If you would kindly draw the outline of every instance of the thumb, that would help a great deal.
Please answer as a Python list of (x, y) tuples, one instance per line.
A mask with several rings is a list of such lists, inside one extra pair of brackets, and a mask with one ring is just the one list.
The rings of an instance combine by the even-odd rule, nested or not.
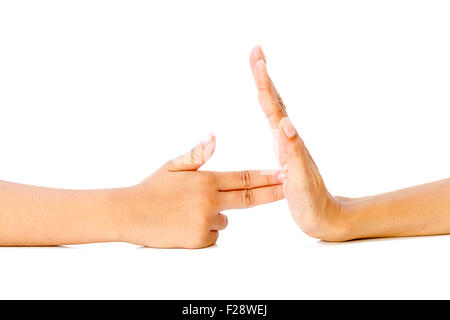
[(165, 166), (167, 170), (174, 171), (194, 171), (199, 169), (202, 165), (208, 161), (214, 152), (216, 144), (216, 140), (214, 135), (210, 134), (207, 139), (198, 144), (188, 152), (178, 157), (167, 162)]
[(280, 139), (281, 145), (280, 147), (283, 151), (287, 161), (289, 170), (290, 172), (294, 171), (298, 171), (303, 174), (306, 174), (309, 170), (309, 165), (303, 141), (298, 134), (296, 130), (288, 117), (285, 117), (280, 120), (279, 126), (280, 128)]

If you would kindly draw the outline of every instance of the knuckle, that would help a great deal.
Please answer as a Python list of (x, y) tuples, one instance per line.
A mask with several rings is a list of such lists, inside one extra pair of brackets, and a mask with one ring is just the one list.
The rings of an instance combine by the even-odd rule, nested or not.
[(277, 103), (281, 106), (279, 107), (283, 107), (284, 105), (283, 101), (281, 97), (282, 96), (277, 95), (276, 98)]
[(195, 148), (191, 149), (191, 150), (189, 154), (188, 162), (189, 164), (193, 164), (195, 163), (196, 153)]
[(217, 178), (216, 175), (212, 174), (206, 174), (204, 180), (205, 178), (204, 183), (208, 185), (209, 188), (212, 184), (212, 186), (216, 186), (217, 182)]
[(279, 117), (279, 115), (278, 110), (275, 110), (271, 108), (266, 108), (264, 109), (264, 113), (266, 117), (266, 118), (271, 119), (275, 119), (273, 118)]
[(254, 193), (253, 191), (249, 189), (246, 189), (241, 192), (241, 194), (242, 202), (244, 207), (248, 207), (246, 208), (253, 206), (255, 202), (255, 198)]
[(274, 174), (267, 174), (266, 177), (266, 184), (269, 185), (275, 184), (277, 181), (276, 176), (275, 178)]
[(216, 178), (214, 175), (210, 174), (199, 174), (198, 181), (199, 184), (209, 189), (211, 185), (215, 185), (216, 183)]
[(199, 164), (203, 163), (203, 149), (202, 145), (199, 145), (190, 150), (189, 155), (187, 161), (190, 164)]
[(211, 210), (212, 210), (218, 206), (218, 199), (212, 194), (208, 194), (208, 191), (205, 191), (205, 195), (203, 196), (202, 205), (206, 210), (206, 214), (209, 214)]
[(280, 117), (286, 117), (287, 115), (287, 113), (282, 101), (280, 102), (278, 102), (278, 110), (279, 108), (278, 112), (280, 115)]
[(275, 98), (277, 105), (280, 110), (280, 113), (285, 114), (286, 114), (286, 108), (284, 103), (280, 95), (279, 97), (279, 94), (276, 94), (276, 98)]
[(273, 193), (273, 199), (277, 200), (282, 198), (281, 195), (281, 188), (279, 186), (275, 186), (277, 187), (274, 187), (272, 191)]
[(243, 188), (247, 188), (251, 186), (252, 182), (252, 176), (250, 172), (245, 170), (240, 172), (240, 179), (241, 185)]
[(268, 79), (264, 79), (258, 83), (258, 94), (266, 96), (270, 96), (272, 95), (272, 91), (270, 86), (271, 84), (269, 80)]

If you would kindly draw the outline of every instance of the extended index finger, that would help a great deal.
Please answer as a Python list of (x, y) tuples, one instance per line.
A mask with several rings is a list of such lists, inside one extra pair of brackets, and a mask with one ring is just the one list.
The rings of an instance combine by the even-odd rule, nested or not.
[(249, 189), (258, 187), (282, 184), (283, 181), (279, 178), (279, 171), (243, 170), (245, 171), (229, 172), (216, 172), (215, 175), (216, 182), (219, 190), (222, 191)]

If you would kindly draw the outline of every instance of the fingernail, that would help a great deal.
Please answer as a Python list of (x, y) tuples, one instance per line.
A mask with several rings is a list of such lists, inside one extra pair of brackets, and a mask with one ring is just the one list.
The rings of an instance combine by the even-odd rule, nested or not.
[(286, 181), (287, 179), (287, 172), (283, 171), (280, 171), (277, 175), (278, 180), (282, 182)]
[(284, 132), (284, 133), (288, 138), (292, 138), (293, 137), (297, 134), (296, 130), (288, 117), (284, 117), (281, 121), (282, 121), (282, 128)]
[(258, 52), (260, 57), (265, 61), (266, 61), (266, 57), (264, 52), (261, 46), (259, 44), (258, 47)]
[(201, 142), (203, 146), (204, 147), (205, 147), (212, 142), (213, 136), (211, 133), (209, 133), (207, 138), (205, 139)]
[(266, 72), (266, 66), (264, 60), (260, 59), (256, 62), (257, 69), (261, 72)]
[(277, 175), (278, 179), (283, 182), (287, 179), (288, 173), (288, 164), (286, 163), (282, 168)]

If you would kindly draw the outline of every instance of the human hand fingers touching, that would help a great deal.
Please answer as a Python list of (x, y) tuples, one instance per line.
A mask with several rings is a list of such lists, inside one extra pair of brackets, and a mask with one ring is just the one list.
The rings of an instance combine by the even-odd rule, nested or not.
[(284, 198), (281, 178), (278, 171), (268, 171), (246, 170), (237, 172), (207, 172), (206, 174), (213, 176), (216, 184), (218, 200), (218, 206), (221, 210), (249, 208), (258, 205), (272, 202)]

